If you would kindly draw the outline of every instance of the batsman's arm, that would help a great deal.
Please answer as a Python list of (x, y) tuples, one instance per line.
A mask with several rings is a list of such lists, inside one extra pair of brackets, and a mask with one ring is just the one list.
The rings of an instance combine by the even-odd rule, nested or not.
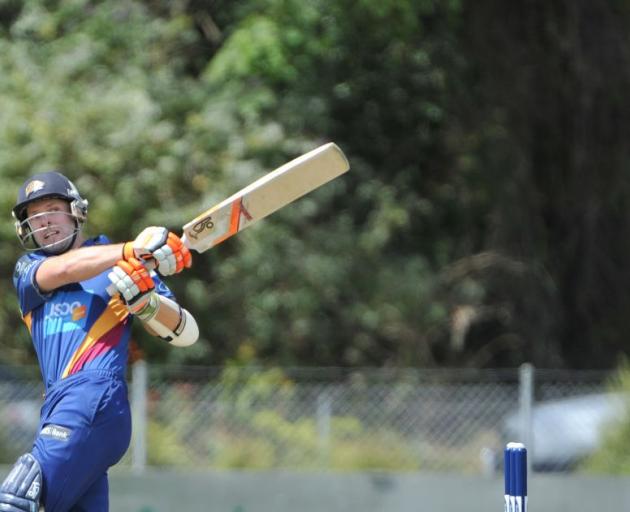
[(46, 258), (36, 271), (35, 279), (40, 290), (46, 294), (64, 285), (89, 279), (105, 271), (116, 263), (121, 258), (123, 244), (111, 244), (86, 247), (71, 250), (63, 254)]
[(199, 329), (196, 321), (190, 313), (173, 300), (161, 295), (155, 294), (157, 301), (157, 311), (149, 320), (144, 320), (140, 317), (144, 327), (148, 332), (167, 341), (172, 345), (182, 347), (189, 346), (195, 343), (199, 336)]
[(159, 337), (176, 346), (189, 346), (197, 341), (199, 334), (198, 326), (193, 316), (173, 300), (157, 292), (154, 281), (144, 263), (134, 257), (124, 260), (119, 260), (112, 268), (108, 275), (111, 284), (107, 291), (113, 296), (117, 293), (131, 315), (140, 321), (151, 334)]

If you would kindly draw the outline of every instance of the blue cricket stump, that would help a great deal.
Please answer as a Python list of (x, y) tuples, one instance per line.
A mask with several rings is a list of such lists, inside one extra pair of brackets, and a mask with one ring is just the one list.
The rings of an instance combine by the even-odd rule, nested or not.
[(512, 442), (507, 444), (504, 453), (504, 477), (505, 481), (504, 502), (504, 512), (527, 512), (527, 451), (525, 446), (521, 443)]

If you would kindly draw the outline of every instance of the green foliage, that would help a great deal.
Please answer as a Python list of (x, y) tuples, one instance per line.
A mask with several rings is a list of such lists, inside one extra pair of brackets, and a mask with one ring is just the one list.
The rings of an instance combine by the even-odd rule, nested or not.
[[(193, 269), (167, 283), (200, 321), (202, 342), (188, 351), (173, 351), (138, 330), (138, 341), (151, 360), (216, 365), (232, 361), (298, 365), (511, 366), (528, 359), (538, 365), (608, 365), (626, 348), (619, 333), (627, 330), (629, 276), (622, 264), (630, 254), (624, 220), (628, 211), (627, 128), (617, 115), (625, 109), (627, 85), (627, 12), (620, 8), (616, 25), (578, 5), (573, 18), (557, 18), (566, 0), (512, 13), (500, 3), (422, 0), (236, 0), (229, 2), (31, 0), (0, 2), (0, 208), (9, 213), (19, 185), (29, 173), (52, 168), (63, 168), (90, 200), (89, 232), (108, 234), (115, 242), (129, 239), (149, 223), (177, 229), (193, 216), (275, 167), (325, 141), (335, 140), (350, 157), (352, 171), (202, 257), (196, 255)], [(6, 362), (33, 361), (13, 293), (0, 296), (0, 332), (7, 346), (1, 357)], [(8, 291), (14, 263), (19, 254), (10, 221), (0, 225), (0, 282)], [(587, 36), (570, 24), (599, 19)], [(559, 75), (567, 62), (581, 63)], [(619, 45), (596, 43), (617, 37)], [(606, 9), (605, 3), (595, 2), (594, 11)]]
[(171, 426), (167, 426), (151, 420), (148, 425), (147, 436), (147, 440), (149, 448), (147, 455), (147, 463), (152, 466), (184, 466), (189, 465), (192, 457), (192, 453), (181, 440)]
[[(8, 212), (13, 203), (18, 186), (28, 173), (53, 168), (65, 169), (90, 201), (90, 229), (92, 233), (105, 232), (114, 240), (126, 239), (151, 222), (148, 217), (154, 209), (171, 204), (171, 212), (181, 211), (173, 205), (185, 202), (177, 192), (191, 174), (176, 168), (179, 160), (187, 159), (189, 150), (178, 141), (177, 122), (184, 102), (175, 98), (192, 93), (189, 81), (178, 76), (181, 61), (177, 49), (193, 35), (184, 16), (162, 19), (152, 16), (138, 2), (59, 2), (58, 9), (50, 12), (44, 3), (34, 1), (27, 3), (11, 28), (11, 39), (1, 39), (0, 67), (4, 80), (0, 81), (0, 96), (5, 107), (0, 114), (0, 167), (7, 184), (0, 199), (4, 211)], [(17, 309), (12, 293), (2, 297), (2, 309), (11, 311), (10, 319), (0, 325), (0, 330), (20, 333), (19, 340), (12, 336), (10, 342), (20, 345), (26, 337), (24, 328), (16, 328), (15, 315)], [(7, 279), (19, 252), (8, 222), (2, 234), (10, 243), (1, 260), (6, 288), (11, 289)], [(171, 213), (167, 224), (174, 227), (184, 222)]]
[[(229, 366), (216, 375), (209, 375), (206, 368), (152, 367), (148, 409), (151, 427), (148, 449), (152, 460), (170, 461), (180, 467), (263, 470), (270, 469), (357, 471), (367, 470), (403, 472), (423, 469), (425, 461), (440, 460), (440, 465), (454, 471), (480, 471), (480, 468), (462, 467), (462, 460), (477, 460), (481, 449), (496, 442), (493, 432), (484, 432), (469, 439), (464, 446), (443, 442), (428, 433), (400, 423), (400, 412), (417, 392), (418, 381), (416, 372), (396, 372), (396, 383), (388, 378), (375, 381), (362, 372), (348, 374), (348, 381), (329, 380), (328, 376), (318, 379), (320, 369), (309, 373), (308, 380), (295, 380), (285, 371), (278, 368), (237, 367)], [(168, 383), (174, 369), (177, 381)], [(377, 401), (379, 414), (373, 415)]]
[[(306, 413), (294, 418), (288, 415), (282, 404), (290, 404), (294, 387), (293, 382), (277, 368), (257, 372), (241, 368), (225, 368), (220, 379), (221, 391), (213, 407), (217, 414), (208, 425), (207, 435), (202, 436), (208, 455), (196, 454), (187, 463), (208, 467), (236, 469), (270, 469), (287, 468), (307, 470), (328, 469), (343, 471), (370, 469), (404, 471), (417, 469), (419, 463), (417, 455), (409, 447), (409, 441), (399, 433), (382, 428), (376, 430), (366, 428), (358, 417), (333, 415), (326, 418), (326, 427), (321, 425), (323, 418)], [(160, 402), (171, 412), (175, 402), (169, 402), (173, 397), (161, 397)], [(170, 423), (181, 432), (185, 429), (176, 421)], [(189, 410), (188, 418), (194, 417)]]
[(604, 435), (599, 449), (581, 464), (581, 468), (588, 473), (630, 475), (630, 365), (626, 359), (620, 366), (609, 387), (610, 392), (619, 394), (624, 398), (625, 412), (605, 426)]
[(413, 451), (409, 450), (409, 442), (398, 438), (390, 433), (385, 433), (381, 435), (372, 435), (360, 437), (345, 441), (336, 442), (331, 450), (330, 467), (336, 470), (345, 471), (363, 471), (370, 470), (403, 472), (404, 471), (417, 471), (420, 466), (420, 462)]
[(221, 378), (222, 384), (222, 394), (221, 399), (226, 411), (226, 416), (232, 420), (242, 424), (250, 424), (253, 406), (259, 402), (263, 402), (273, 396), (283, 399), (290, 398), (293, 387), (292, 383), (279, 368), (274, 368), (260, 372), (248, 372), (240, 368), (228, 366), (223, 370)]
[(228, 75), (235, 81), (241, 80), (250, 81), (261, 75), (268, 79), (277, 80), (291, 80), (297, 74), (290, 64), (290, 56), (278, 45), (278, 41), (283, 32), (282, 27), (267, 16), (252, 16), (233, 34), (216, 59), (212, 60), (212, 65), (208, 72), (208, 79), (212, 81), (220, 79), (220, 77)]
[[(380, 167), (382, 178), (369, 180), (382, 159), (369, 164), (351, 157), (354, 175), (330, 185), (281, 213), (253, 233), (240, 235), (238, 252), (218, 270), (221, 283), (238, 278), (249, 292), (246, 298), (237, 290), (223, 292), (222, 299), (243, 312), (243, 321), (236, 327), (233, 316), (225, 316), (224, 331), (252, 346), (258, 358), (288, 364), (299, 361), (350, 365), (383, 364), (384, 347), (399, 345), (387, 362), (391, 364), (434, 365), (428, 340), (418, 339), (418, 332), (440, 332), (448, 310), (436, 302), (435, 255), (409, 254), (400, 234), (416, 230), (415, 211), (419, 206), (428, 213), (431, 206), (394, 177), (417, 172), (408, 167), (395, 169), (395, 161)], [(213, 87), (229, 86), (225, 94), (233, 94), (234, 116), (243, 120), (244, 130), (252, 130), (259, 145), (258, 154), (268, 154), (263, 145), (272, 144), (278, 147), (307, 147), (295, 136), (301, 133), (329, 133), (331, 138), (350, 141), (391, 139), (390, 134), (364, 134), (365, 127), (385, 127), (383, 115), (416, 109), (413, 97), (428, 98), (406, 122), (426, 126), (427, 134), (440, 119), (440, 107), (428, 99), (447, 90), (431, 61), (434, 51), (430, 37), (423, 41), (419, 20), (434, 13), (432, 3), (405, 2), (348, 4), (335, 2), (268, 2), (263, 9), (248, 14), (207, 67), (205, 78)], [(392, 99), (391, 109), (374, 100), (376, 90)], [(421, 166), (428, 159), (417, 151), (406, 165)], [(388, 30), (365, 33), (360, 27), (380, 27), (384, 22)], [(418, 81), (407, 81), (407, 73), (418, 72)], [(389, 88), (400, 74), (401, 81), (392, 94)], [(269, 254), (280, 254), (278, 261), (268, 260)], [(392, 126), (392, 135), (405, 128)], [(353, 198), (345, 207), (340, 198)], [(438, 256), (443, 262), (453, 255)], [(385, 75), (390, 85), (383, 89)], [(384, 47), (387, 55), (380, 59)]]
[(272, 411), (263, 411), (252, 418), (255, 433), (241, 432), (237, 435), (226, 432), (222, 433), (213, 432), (212, 455), (209, 460), (199, 461), (203, 465), (225, 469), (270, 469), (287, 468), (305, 470), (322, 469), (340, 471), (378, 470), (383, 471), (413, 471), (418, 469), (419, 463), (413, 452), (409, 450), (409, 443), (393, 433), (363, 433), (359, 435), (349, 435), (343, 428), (343, 423), (353, 422), (359, 424), (355, 418), (333, 418), (330, 443), (324, 446), (312, 420), (306, 419), (291, 422)]

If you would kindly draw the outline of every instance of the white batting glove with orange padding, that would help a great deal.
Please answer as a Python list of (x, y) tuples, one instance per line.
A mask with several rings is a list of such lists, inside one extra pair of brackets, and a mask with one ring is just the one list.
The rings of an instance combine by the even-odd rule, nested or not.
[(127, 260), (130, 258), (136, 258), (145, 263), (153, 264), (160, 275), (167, 276), (180, 272), (185, 268), (191, 267), (192, 261), (192, 257), (188, 248), (184, 245), (179, 237), (165, 228), (152, 226), (147, 228), (140, 233), (133, 242), (126, 243), (123, 247), (123, 258)]
[(169, 231), (166, 243), (154, 251), (152, 254), (157, 263), (157, 270), (160, 275), (166, 276), (181, 272), (185, 268), (189, 268), (192, 264), (192, 256), (189, 250), (178, 236)]
[(159, 306), (159, 300), (155, 291), (155, 287), (154, 282), (149, 273), (141, 261), (135, 258), (130, 258), (127, 260), (119, 260), (108, 275), (109, 280), (113, 283), (130, 313), (138, 317), (143, 321), (147, 321), (154, 317)]

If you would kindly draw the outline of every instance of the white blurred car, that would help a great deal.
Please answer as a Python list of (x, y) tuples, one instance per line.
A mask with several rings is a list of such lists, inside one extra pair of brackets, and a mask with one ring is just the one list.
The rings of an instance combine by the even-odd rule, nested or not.
[[(540, 471), (564, 471), (572, 469), (578, 463), (595, 452), (600, 445), (606, 428), (618, 421), (628, 418), (628, 397), (621, 394), (605, 393), (598, 393), (536, 403), (532, 409), (532, 436), (528, 450), (533, 469)], [(506, 418), (503, 428), (503, 433), (505, 441), (523, 441), (522, 428), (523, 422), (519, 411), (515, 411)]]

